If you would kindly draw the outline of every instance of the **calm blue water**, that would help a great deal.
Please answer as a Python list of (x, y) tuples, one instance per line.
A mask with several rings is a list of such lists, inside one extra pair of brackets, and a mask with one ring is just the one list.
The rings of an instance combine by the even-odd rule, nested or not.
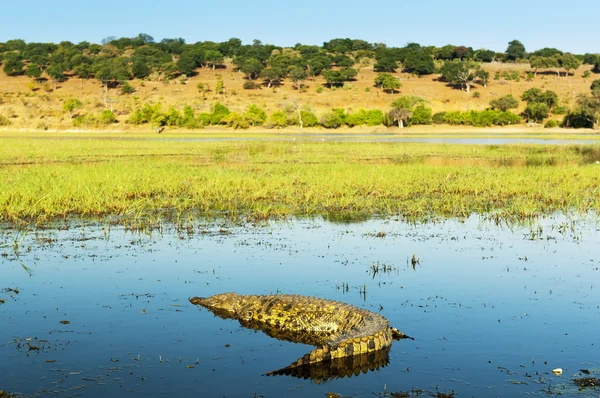
[[(575, 231), (559, 229), (565, 220), (556, 218), (541, 220), (542, 232), (530, 241), (530, 228), (500, 228), (473, 218), (464, 223), (454, 221), (414, 226), (396, 221), (374, 220), (358, 224), (332, 224), (317, 220), (301, 220), (256, 228), (204, 225), (191, 235), (168, 232), (148, 236), (90, 226), (73, 226), (69, 230), (29, 233), (22, 241), (16, 257), (13, 242), (19, 239), (13, 231), (5, 231), (0, 243), (0, 306), (0, 390), (22, 393), (26, 396), (143, 397), (149, 396), (266, 397), (323, 397), (328, 392), (360, 397), (420, 389), (430, 392), (456, 392), (457, 396), (522, 396), (527, 395), (598, 396), (599, 390), (579, 391), (570, 379), (584, 368), (596, 373), (600, 367), (600, 256), (600, 227), (591, 221), (575, 223)], [(382, 313), (394, 326), (417, 339), (394, 342), (387, 367), (361, 375), (321, 383), (284, 376), (266, 377), (265, 372), (284, 367), (311, 350), (309, 346), (275, 340), (261, 333), (241, 328), (236, 321), (220, 319), (186, 301), (193, 296), (205, 296), (230, 291), (249, 294), (292, 293), (339, 300)], [(372, 264), (391, 266), (392, 272), (370, 274)], [(414, 267), (409, 262), (414, 253), (421, 262)], [(550, 372), (559, 366), (565, 372), (559, 377)], [(29, 350), (28, 343), (41, 349)]]

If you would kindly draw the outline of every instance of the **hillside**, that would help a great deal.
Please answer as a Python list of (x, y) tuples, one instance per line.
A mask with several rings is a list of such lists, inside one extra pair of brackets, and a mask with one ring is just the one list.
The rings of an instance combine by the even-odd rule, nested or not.
[[(526, 79), (526, 73), (530, 68), (529, 64), (483, 63), (482, 68), (491, 74), (487, 87), (476, 84), (471, 88), (471, 94), (438, 81), (439, 75), (427, 75), (420, 77), (405, 73), (393, 73), (403, 84), (399, 92), (388, 94), (373, 86), (378, 73), (370, 66), (360, 68), (355, 81), (348, 82), (342, 87), (330, 89), (322, 76), (304, 81), (305, 88), (300, 92), (290, 80), (286, 79), (277, 87), (247, 90), (242, 87), (246, 80), (243, 73), (234, 71), (235, 65), (226, 62), (223, 67), (215, 70), (209, 67), (197, 68), (194, 76), (187, 78), (179, 78), (169, 81), (133, 80), (129, 83), (136, 91), (131, 94), (122, 94), (119, 88), (110, 88), (105, 100), (104, 88), (98, 80), (73, 77), (57, 84), (55, 89), (51, 80), (47, 79), (38, 82), (26, 76), (8, 76), (0, 70), (0, 114), (11, 121), (10, 129), (65, 129), (72, 128), (68, 113), (63, 110), (63, 103), (70, 98), (79, 98), (84, 105), (74, 113), (81, 115), (92, 112), (100, 112), (108, 107), (113, 109), (118, 122), (107, 128), (119, 130), (128, 130), (136, 127), (126, 123), (131, 112), (148, 103), (162, 103), (166, 109), (171, 105), (181, 111), (187, 104), (196, 112), (210, 112), (215, 102), (219, 101), (235, 112), (244, 112), (250, 105), (254, 104), (266, 110), (270, 114), (280, 109), (282, 103), (292, 100), (311, 109), (318, 116), (334, 107), (352, 111), (360, 108), (388, 110), (392, 101), (402, 95), (416, 95), (425, 99), (434, 112), (482, 110), (489, 106), (489, 100), (510, 94), (519, 99), (524, 91), (535, 87), (554, 91), (558, 95), (560, 104), (573, 110), (578, 94), (589, 93), (591, 82), (599, 76), (593, 73), (587, 78), (583, 77), (584, 72), (591, 69), (591, 65), (584, 65), (566, 78), (564, 71), (559, 78), (555, 72), (542, 72), (532, 79)], [(518, 81), (494, 78), (496, 72), (515, 72), (521, 76)], [(223, 80), (225, 92), (221, 95), (215, 93), (214, 89), (219, 78)], [(198, 83), (207, 83), (212, 90), (204, 96), (198, 90)], [(516, 112), (522, 111), (526, 104), (522, 102)], [(562, 120), (563, 116), (553, 115), (554, 120)], [(478, 99), (472, 95), (476, 92), (480, 94)]]

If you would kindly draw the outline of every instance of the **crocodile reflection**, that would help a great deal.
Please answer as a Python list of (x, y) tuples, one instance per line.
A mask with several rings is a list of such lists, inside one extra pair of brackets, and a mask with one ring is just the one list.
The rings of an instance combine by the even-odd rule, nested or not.
[(225, 293), (206, 298), (195, 297), (189, 300), (193, 304), (203, 306), (221, 318), (238, 320), (243, 327), (260, 330), (270, 336), (281, 340), (312, 345), (318, 347), (287, 367), (266, 374), (268, 375), (283, 375), (320, 380), (356, 375), (387, 365), (392, 341), (411, 337), (390, 326), (388, 320), (381, 315), (340, 302), (318, 298), (294, 295), (249, 296), (232, 293)]

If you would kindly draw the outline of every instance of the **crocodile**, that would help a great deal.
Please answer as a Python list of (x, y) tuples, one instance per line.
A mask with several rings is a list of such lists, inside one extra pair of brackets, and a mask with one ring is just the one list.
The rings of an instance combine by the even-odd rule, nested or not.
[(379, 314), (340, 302), (325, 299), (306, 296), (279, 294), (273, 295), (241, 295), (234, 293), (224, 293), (205, 298), (195, 297), (190, 299), (190, 303), (204, 307), (221, 318), (238, 320), (242, 326), (262, 331), (268, 335), (277, 339), (316, 346), (317, 348), (283, 369), (267, 373), (267, 375), (288, 374), (301, 374), (292, 370), (325, 362), (335, 367), (345, 358), (364, 356), (365, 360), (371, 359), (378, 363), (384, 362), (393, 341), (407, 338), (415, 340), (391, 326), (386, 318)]

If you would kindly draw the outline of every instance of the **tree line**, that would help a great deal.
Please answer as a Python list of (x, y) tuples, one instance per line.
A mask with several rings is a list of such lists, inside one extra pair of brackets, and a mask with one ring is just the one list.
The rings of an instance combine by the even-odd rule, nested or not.
[[(234, 38), (224, 42), (207, 41), (187, 44), (183, 38), (167, 38), (157, 42), (149, 35), (143, 33), (133, 38), (120, 38), (108, 37), (99, 44), (86, 42), (30, 43), (17, 39), (0, 44), (0, 61), (6, 74), (10, 76), (26, 75), (38, 80), (44, 74), (57, 82), (71, 77), (99, 79), (106, 88), (134, 78), (143, 79), (154, 77), (158, 79), (170, 79), (181, 75), (192, 76), (197, 68), (204, 67), (215, 69), (223, 67), (225, 60), (229, 60), (251, 81), (262, 79), (269, 85), (278, 84), (282, 79), (289, 78), (299, 87), (305, 79), (321, 75), (331, 87), (353, 79), (356, 75), (355, 65), (368, 64), (374, 66), (375, 71), (391, 73), (399, 69), (419, 76), (436, 73), (436, 62), (450, 61), (455, 65), (459, 62), (467, 61), (473, 63), (500, 62), (529, 62), (534, 70), (563, 68), (567, 74), (582, 63), (595, 65), (595, 70), (600, 71), (600, 56), (596, 54), (577, 55), (565, 53), (557, 49), (547, 48), (527, 53), (523, 44), (516, 40), (510, 42), (505, 52), (497, 52), (487, 49), (475, 50), (471, 47), (459, 45), (423, 46), (417, 43), (410, 43), (403, 47), (389, 47), (381, 43), (370, 43), (363, 40), (335, 39), (326, 42), (321, 46), (297, 44), (289, 49), (255, 40), (252, 44), (244, 45), (240, 39)], [(452, 79), (463, 85), (468, 79)]]
[[(504, 52), (482, 49), (477, 50), (463, 45), (423, 46), (417, 43), (410, 43), (403, 47), (389, 47), (384, 44), (350, 39), (333, 39), (320, 46), (299, 44), (286, 48), (254, 40), (252, 44), (243, 44), (240, 39), (232, 38), (224, 42), (210, 42), (187, 43), (181, 38), (167, 38), (157, 42), (149, 35), (142, 33), (132, 38), (107, 37), (99, 44), (86, 42), (30, 43), (17, 39), (0, 44), (0, 61), (6, 74), (10, 76), (26, 75), (38, 81), (45, 74), (56, 83), (74, 77), (85, 79), (94, 78), (101, 82), (106, 94), (110, 88), (121, 86), (123, 94), (133, 89), (126, 82), (132, 79), (166, 80), (182, 76), (193, 76), (198, 68), (220, 69), (228, 62), (245, 75), (244, 89), (251, 89), (279, 85), (283, 79), (289, 79), (298, 90), (302, 90), (304, 80), (321, 76), (330, 88), (342, 85), (358, 76), (357, 66), (370, 65), (379, 73), (373, 84), (392, 94), (402, 86), (393, 73), (399, 70), (419, 75), (439, 73), (441, 81), (469, 92), (473, 84), (487, 85), (490, 77), (481, 65), (490, 62), (528, 62), (534, 75), (541, 71), (567, 75), (583, 64), (593, 65), (592, 71), (600, 74), (600, 55), (590, 53), (581, 55), (566, 53), (554, 48), (546, 48), (528, 53), (524, 45), (518, 40), (511, 41)], [(592, 87), (592, 95), (582, 95), (577, 102), (577, 109), (573, 110), (565, 124), (569, 126), (598, 125), (600, 94), (597, 88)], [(535, 115), (544, 114), (544, 105), (534, 100), (529, 106), (525, 118), (540, 119)], [(549, 113), (551, 105), (545, 104)]]

